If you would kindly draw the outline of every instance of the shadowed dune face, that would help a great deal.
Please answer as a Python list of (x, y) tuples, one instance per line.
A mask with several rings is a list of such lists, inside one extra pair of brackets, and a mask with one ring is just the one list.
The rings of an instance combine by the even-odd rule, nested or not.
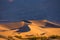
[(25, 32), (29, 32), (31, 28), (27, 25), (24, 25), (22, 28), (21, 26), (17, 32), (21, 32), (19, 33)]

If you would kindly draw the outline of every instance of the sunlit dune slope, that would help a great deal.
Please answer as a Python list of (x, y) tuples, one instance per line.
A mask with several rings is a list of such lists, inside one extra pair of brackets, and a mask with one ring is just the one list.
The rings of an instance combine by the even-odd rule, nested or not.
[[(41, 34), (46, 33), (43, 35), (47, 36), (54, 35), (60, 35), (60, 31), (59, 33), (60, 29), (60, 28), (49, 28), (45, 27), (45, 23), (43, 23), (47, 21), (46, 20), (40, 21), (33, 20), (35, 21), (30, 21), (33, 23), (28, 25), (31, 30), (28, 32), (24, 32), (19, 35), (21, 35), (25, 37), (27, 36), (25, 35), (30, 35), (41, 36)], [(40, 24), (40, 22), (41, 22), (41, 23)], [(54, 25), (55, 25), (55, 24), (54, 23)], [(45, 28), (42, 28), (43, 27)]]
[[(60, 28), (49, 28), (45, 27), (46, 24), (44, 23), (48, 21), (46, 20), (42, 20), (40, 21), (34, 20), (31, 21), (32, 23), (28, 25), (31, 30), (28, 32), (24, 32), (19, 35), (21, 35), (25, 37), (26, 35), (30, 35), (41, 36), (41, 34), (45, 33), (45, 36), (56, 35), (60, 35), (60, 31), (59, 33), (60, 29)], [(56, 24), (53, 24), (53, 21), (52, 24), (54, 25)], [(51, 23), (50, 21), (49, 23)], [(42, 28), (43, 27), (45, 28)], [(53, 32), (53, 33), (52, 34), (52, 32)]]
[(1, 27), (9, 29), (14, 29), (19, 28), (24, 26), (24, 22), (22, 21), (20, 22), (13, 22), (7, 23), (3, 24), (5, 23), (1, 24), (0, 25)]
[[(0, 24), (0, 30), (8, 30), (10, 29), (6, 28), (8, 26)], [(6, 27), (5, 28), (5, 26), (6, 26)]]
[(59, 35), (60, 37), (60, 28), (42, 28), (44, 29), (46, 33), (45, 36), (55, 35)]

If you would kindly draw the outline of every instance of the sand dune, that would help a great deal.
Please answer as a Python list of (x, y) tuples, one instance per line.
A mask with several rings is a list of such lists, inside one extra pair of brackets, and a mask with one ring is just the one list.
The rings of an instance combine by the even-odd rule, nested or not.
[(6, 23), (0, 24), (0, 26), (8, 29), (12, 29), (19, 28), (24, 26), (24, 22), (22, 21), (20, 22), (14, 22)]
[[(15, 31), (17, 30), (11, 30), (10, 27), (11, 25), (11, 28), (17, 28), (22, 27), (26, 24), (23, 22), (21, 22), (9, 23), (7, 27), (7, 24), (0, 24), (0, 30), (6, 30), (8, 31), (4, 31), (0, 32), (0, 35), (3, 35), (7, 37), (8, 36), (12, 36), (12, 37), (16, 35), (18, 35), (19, 37), (19, 35), (23, 37), (21, 38), (26, 38), (31, 35), (33, 35), (37, 37), (42, 35), (40, 34), (46, 33), (42, 36), (45, 36), (56, 35), (60, 35), (60, 28), (47, 28), (45, 27), (46, 23), (45, 25), (46, 20), (40, 20), (42, 21), (38, 20), (40, 21), (35, 20), (31, 20), (29, 21), (33, 23), (29, 24), (28, 25), (28, 26), (31, 30), (27, 32), (25, 32), (19, 33)], [(15, 39), (17, 39), (16, 37)], [(55, 25), (55, 24), (54, 23), (54, 25)], [(43, 27), (45, 28), (42, 28)]]

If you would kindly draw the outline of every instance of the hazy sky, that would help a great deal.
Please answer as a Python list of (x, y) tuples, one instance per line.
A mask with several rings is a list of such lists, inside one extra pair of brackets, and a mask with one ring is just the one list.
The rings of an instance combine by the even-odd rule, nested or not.
[(53, 21), (57, 21), (60, 22), (60, 0), (0, 0), (0, 20), (4, 20), (13, 21), (19, 21), (23, 19), (27, 20), (34, 19), (38, 20), (45, 19)]

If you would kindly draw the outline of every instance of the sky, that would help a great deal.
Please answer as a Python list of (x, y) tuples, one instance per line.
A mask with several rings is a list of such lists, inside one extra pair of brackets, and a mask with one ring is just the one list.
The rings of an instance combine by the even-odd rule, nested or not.
[(46, 19), (51, 21), (60, 22), (60, 0), (0, 0), (0, 20), (6, 20), (10, 22), (24, 20), (22, 19), (27, 20), (41, 20)]

